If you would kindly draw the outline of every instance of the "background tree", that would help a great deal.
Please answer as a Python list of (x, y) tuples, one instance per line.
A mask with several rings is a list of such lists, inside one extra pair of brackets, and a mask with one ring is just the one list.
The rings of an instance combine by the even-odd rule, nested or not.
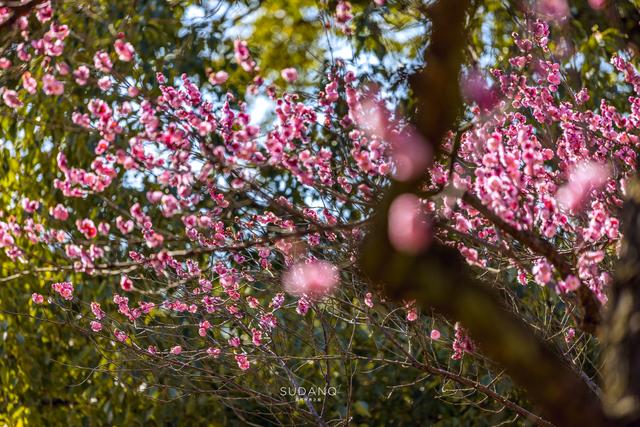
[[(5, 240), (5, 351), (12, 353), (5, 369), (8, 422), (37, 422), (54, 414), (71, 422), (122, 423), (145, 408), (158, 423), (168, 422), (167, 407), (138, 398), (143, 395), (170, 400), (203, 424), (213, 408), (243, 423), (405, 423), (416, 418), (494, 423), (511, 419), (544, 424), (523, 394), (484, 353), (513, 369), (500, 341), (477, 348), (463, 330), (481, 331), (470, 308), (418, 312), (411, 302), (390, 303), (354, 264), (359, 242), (375, 217), (386, 240), (385, 216), (373, 213), (393, 174), (410, 170), (395, 155), (415, 146), (394, 146), (395, 139), (418, 140), (402, 116), (414, 117), (416, 128), (436, 150), (436, 162), (419, 194), (433, 214), (435, 240), (456, 247), (475, 267), (454, 285), (477, 276), (500, 291), (508, 312), (534, 326), (550, 344), (546, 374), (596, 388), (599, 348), (593, 337), (592, 282), (574, 289), (569, 274), (601, 264), (599, 273), (612, 269), (615, 234), (571, 254), (577, 237), (575, 228), (548, 237), (538, 221), (523, 230), (495, 204), (483, 208), (485, 182), (479, 182), (452, 213), (442, 202), (452, 197), (446, 176), (484, 168), (468, 147), (485, 143), (483, 128), (506, 126), (498, 120), (520, 107), (495, 99), (487, 69), (520, 55), (511, 31), (536, 44), (534, 60), (525, 60), (534, 90), (557, 86), (545, 108), (562, 99), (598, 116), (601, 98), (622, 109), (628, 101), (616, 92), (630, 88), (613, 80), (619, 73), (606, 64), (611, 54), (634, 40), (625, 27), (634, 14), (631, 2), (614, 6), (588, 4), (562, 9), (563, 2), (512, 5), (486, 1), (459, 8), (457, 20), (437, 39), (437, 22), (429, 4), (394, 2), (282, 3), (278, 2), (218, 3), (195, 8), (189, 2), (101, 3), (57, 2), (53, 20), (71, 28), (62, 53), (18, 45), (22, 39), (39, 40), (51, 30), (46, 5), (40, 2), (5, 34), (4, 56), (12, 61), (3, 71), (4, 149)], [(296, 286), (308, 286), (310, 273), (302, 265), (283, 302), (281, 275), (305, 258), (328, 261), (340, 268), (340, 286), (328, 299), (300, 298)], [(541, 119), (534, 107), (527, 120), (546, 149), (569, 133), (562, 118)], [(427, 45), (426, 76), (434, 71), (433, 62), (453, 60), (426, 92), (418, 80), (409, 88), (406, 77), (421, 70), (423, 49)], [(281, 388), (335, 386), (340, 398), (319, 401), (280, 394)], [(75, 366), (41, 385), (23, 372), (45, 372), (47, 358)], [(461, 258), (444, 248), (426, 252), (441, 264), (418, 264), (427, 277)], [(568, 164), (546, 158), (551, 180), (559, 187), (567, 180)], [(388, 283), (404, 278), (382, 243), (370, 247), (386, 256), (376, 264), (392, 268)], [(547, 45), (533, 25), (537, 18), (551, 19), (553, 35)], [(440, 150), (438, 141), (460, 119), (469, 123)], [(111, 384), (121, 384), (121, 396), (131, 407), (114, 409)], [(32, 292), (51, 294), (47, 307), (40, 307), (38, 294), (27, 314), (24, 308)], [(460, 66), (467, 103), (464, 110), (455, 101)], [(619, 129), (598, 127), (595, 138), (621, 138)], [(52, 282), (73, 282), (73, 302), (66, 301), (67, 284), (49, 292)], [(214, 104), (215, 125), (208, 119), (199, 97)], [(553, 417), (590, 415), (567, 408), (550, 412)], [(157, 304), (148, 316), (135, 311), (138, 302)], [(568, 223), (580, 228), (589, 218), (576, 211)], [(493, 74), (504, 96), (519, 92)], [(584, 81), (589, 81), (589, 99), (574, 100)], [(557, 75), (538, 63), (542, 59), (561, 64)], [(90, 73), (86, 86), (75, 73), (84, 64)], [(556, 197), (551, 187), (534, 191), (534, 197)], [(614, 164), (616, 180), (634, 169)], [(68, 386), (87, 379), (82, 397)], [(75, 419), (63, 408), (71, 404), (84, 410)], [(23, 348), (43, 350), (44, 356), (25, 357)], [(27, 70), (38, 88), (32, 95), (25, 81)], [(221, 300), (202, 300), (210, 285)], [(602, 250), (605, 261), (596, 261), (582, 256)], [(51, 191), (55, 177), (70, 184)], [(550, 390), (526, 389), (536, 399)], [(103, 189), (93, 178), (115, 181)], [(62, 202), (71, 216), (52, 210)], [(582, 154), (583, 159), (601, 160), (597, 153)], [(591, 19), (589, 29), (572, 16)], [(56, 95), (57, 82), (64, 83), (64, 96)], [(470, 304), (479, 304), (487, 295), (480, 292)], [(495, 334), (501, 340), (516, 339), (519, 335)], [(179, 79), (183, 72), (201, 88)], [(518, 285), (536, 280), (545, 287)], [(103, 316), (89, 302), (101, 302)], [(616, 184), (609, 193), (618, 196), (622, 188)], [(634, 158), (615, 144), (625, 160)], [(91, 162), (111, 156), (106, 165)], [(378, 121), (361, 120), (376, 113)]]

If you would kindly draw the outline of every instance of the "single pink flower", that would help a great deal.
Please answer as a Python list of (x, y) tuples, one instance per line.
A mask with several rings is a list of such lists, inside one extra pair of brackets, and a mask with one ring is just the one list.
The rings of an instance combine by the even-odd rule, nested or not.
[(126, 62), (130, 62), (133, 58), (135, 54), (135, 51), (132, 45), (128, 42), (121, 38), (118, 38), (114, 43), (114, 48), (117, 54), (120, 61)]
[(372, 293), (366, 293), (364, 300), (365, 305), (370, 308), (371, 308), (374, 306), (372, 298), (373, 297)]
[(33, 213), (40, 207), (40, 203), (38, 201), (34, 201), (27, 198), (22, 199), (22, 206), (25, 211), (29, 213)]
[(588, 0), (588, 4), (591, 5), (589, 6), (595, 10), (600, 10), (604, 8), (606, 6), (607, 0)]
[(570, 210), (579, 209), (585, 202), (592, 190), (597, 190), (605, 184), (609, 176), (609, 169), (604, 165), (593, 162), (588, 162), (576, 166), (571, 169), (569, 173), (569, 182), (560, 188), (556, 195), (556, 199), (562, 208)]
[(74, 78), (77, 84), (81, 86), (83, 86), (87, 84), (90, 76), (90, 71), (88, 67), (83, 65), (77, 68), (73, 73)]
[(566, 333), (565, 336), (565, 342), (569, 344), (569, 343), (573, 342), (573, 341), (575, 337), (575, 329), (573, 328), (569, 328)]
[(534, 274), (534, 278), (539, 285), (543, 286), (551, 281), (552, 277), (552, 270), (551, 266), (546, 259), (541, 259), (536, 261), (533, 267), (532, 272)]
[(302, 262), (295, 265), (286, 272), (283, 277), (284, 288), (286, 292), (292, 295), (299, 296), (305, 295), (311, 298), (318, 298), (327, 295), (332, 292), (339, 280), (339, 276), (337, 268), (333, 265), (324, 261), (312, 261), (310, 262)]
[(65, 76), (69, 74), (71, 70), (71, 67), (65, 62), (57, 62), (55, 66), (56, 70), (60, 75)]
[(240, 355), (235, 355), (235, 358), (238, 365), (241, 370), (248, 370), (250, 367), (250, 363), (246, 355), (244, 354), (238, 354)]
[(336, 10), (336, 19), (340, 24), (344, 24), (350, 21), (353, 17), (352, 10), (352, 6), (350, 2), (346, 1), (340, 0), (337, 5)]
[(58, 204), (55, 208), (50, 208), (49, 212), (51, 216), (52, 216), (56, 219), (61, 221), (65, 221), (69, 218), (69, 214), (67, 210), (62, 204)]
[(245, 71), (250, 72), (254, 71), (256, 67), (256, 63), (251, 57), (249, 49), (246, 41), (238, 40), (234, 40), (234, 49), (235, 57), (237, 62)]
[(12, 90), (6, 90), (2, 93), (2, 97), (4, 102), (7, 106), (15, 109), (20, 107), (24, 104), (23, 103), (18, 97), (16, 91)]
[(297, 80), (298, 76), (298, 74), (296, 69), (291, 67), (292, 68), (286, 68), (282, 70), (281, 69), (281, 74), (282, 78), (288, 82), (293, 82)]
[(100, 234), (105, 235), (105, 236), (109, 234), (110, 226), (109, 224), (102, 222), (98, 224), (98, 230)]
[(415, 255), (428, 247), (431, 241), (431, 227), (425, 215), (419, 198), (412, 194), (406, 193), (397, 197), (392, 203), (389, 210), (388, 223), (388, 233), (389, 239), (394, 248), (400, 251), (411, 255)]
[(221, 352), (222, 351), (218, 348), (209, 347), (207, 350), (207, 354), (212, 357), (216, 358), (220, 356)]
[(103, 51), (98, 51), (94, 56), (94, 65), (96, 69), (105, 73), (110, 73), (113, 66), (113, 64), (107, 53)]
[(31, 73), (27, 71), (22, 76), (22, 84), (26, 91), (31, 94), (35, 94), (37, 90), (37, 83), (36, 79), (32, 77)]
[(53, 9), (49, 0), (45, 2), (40, 4), (36, 6), (36, 16), (37, 20), (43, 23), (47, 22), (52, 19), (53, 15)]
[(106, 91), (110, 89), (112, 86), (112, 81), (110, 76), (102, 76), (98, 81), (98, 86), (102, 91)]
[(115, 329), (114, 331), (114, 335), (118, 341), (123, 342), (125, 342), (128, 338), (128, 336), (122, 331), (118, 329)]
[(537, 2), (538, 12), (541, 14), (552, 19), (557, 20), (562, 20), (566, 18), (569, 14), (569, 6), (567, 0), (540, 0)]
[(72, 283), (70, 282), (63, 282), (59, 283), (54, 283), (52, 286), (53, 290), (56, 292), (66, 300), (72, 300), (73, 298), (73, 294), (74, 288)]
[(85, 219), (76, 221), (76, 226), (79, 231), (84, 234), (87, 239), (92, 239), (96, 237), (98, 232), (97, 228), (94, 223), (91, 219)]
[(105, 312), (101, 309), (101, 305), (99, 303), (95, 302), (91, 302), (90, 306), (93, 314), (96, 318), (96, 319), (100, 320), (104, 318), (105, 314)]
[(42, 78), (43, 90), (46, 95), (53, 95), (58, 96), (64, 94), (64, 83), (56, 79), (53, 75), (49, 74), (45, 74)]
[(133, 281), (125, 275), (122, 275), (121, 278), (120, 282), (120, 286), (124, 291), (129, 292), (133, 290)]
[(560, 282), (559, 284), (562, 290), (566, 292), (571, 291), (575, 291), (579, 288), (581, 284), (580, 280), (576, 277), (572, 275), (568, 275), (565, 280)]
[(252, 343), (256, 346), (260, 346), (262, 343), (262, 331), (258, 330), (260, 329), (252, 328)]
[(217, 71), (217, 72), (209, 74), (209, 82), (214, 85), (219, 85), (223, 84), (227, 81), (229, 76), (227, 72), (223, 71)]

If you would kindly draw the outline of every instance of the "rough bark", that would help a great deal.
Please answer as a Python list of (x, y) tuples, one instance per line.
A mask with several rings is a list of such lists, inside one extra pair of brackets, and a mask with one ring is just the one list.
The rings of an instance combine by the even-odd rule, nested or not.
[(614, 281), (610, 291), (604, 328), (602, 328), (603, 358), (604, 404), (605, 410), (608, 416), (615, 421), (615, 425), (626, 426), (640, 426), (640, 181), (637, 177), (627, 186), (627, 199), (623, 208), (622, 219), (623, 243)]

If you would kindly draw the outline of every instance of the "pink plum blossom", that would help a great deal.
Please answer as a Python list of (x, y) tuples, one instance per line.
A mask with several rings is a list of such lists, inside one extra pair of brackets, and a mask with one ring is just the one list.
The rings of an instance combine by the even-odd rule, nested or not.
[(596, 190), (606, 183), (609, 176), (609, 171), (607, 167), (601, 164), (593, 162), (579, 164), (572, 168), (569, 173), (569, 182), (560, 188), (556, 196), (558, 202), (563, 208), (571, 210), (577, 209), (581, 207), (589, 195), (592, 190)]
[(27, 71), (22, 76), (22, 82), (23, 86), (27, 92), (31, 94), (35, 94), (37, 90), (37, 83), (36, 79), (32, 77), (31, 73)]
[(73, 300), (73, 294), (74, 288), (72, 282), (61, 282), (52, 284), (52, 289), (66, 300)]
[(399, 251), (409, 254), (416, 254), (427, 248), (431, 240), (431, 228), (425, 215), (419, 198), (412, 194), (402, 194), (395, 199), (390, 206), (388, 220), (388, 234), (391, 244)]
[(336, 18), (339, 23), (345, 23), (353, 19), (352, 11), (352, 7), (351, 2), (347, 1), (340, 0), (337, 5), (336, 12)]
[(102, 91), (106, 91), (110, 89), (112, 86), (112, 81), (110, 76), (104, 76), (99, 79), (98, 80), (98, 86)]
[(338, 283), (339, 279), (338, 270), (334, 265), (324, 261), (315, 260), (308, 262), (302, 262), (294, 265), (284, 274), (283, 279), (284, 288), (289, 294), (297, 296), (305, 295), (311, 298), (318, 298), (330, 294)]
[(101, 323), (97, 321), (91, 321), (90, 323), (90, 327), (93, 332), (99, 332), (101, 331), (103, 327), (102, 323)]
[(92, 239), (96, 237), (98, 232), (97, 228), (94, 223), (91, 219), (76, 220), (76, 226), (79, 231), (88, 239)]
[(25, 197), (22, 201), (22, 206), (25, 211), (29, 213), (33, 213), (40, 207), (40, 203), (37, 201), (31, 200)]
[(123, 342), (125, 342), (128, 338), (127, 334), (124, 332), (118, 329), (115, 329), (114, 331), (114, 335), (118, 341)]
[(208, 349), (207, 347), (207, 354), (212, 357), (216, 358), (220, 356), (221, 352), (222, 351), (218, 348), (209, 347)]
[(288, 82), (293, 82), (297, 80), (298, 76), (297, 70), (294, 68), (286, 68), (282, 70), (281, 69), (281, 74), (282, 78)]
[(239, 354), (234, 356), (239, 368), (244, 371), (244, 370), (248, 370), (250, 367), (250, 363), (248, 359), (246, 354)]
[(87, 84), (90, 76), (90, 71), (88, 67), (84, 65), (80, 65), (75, 71), (74, 69), (73, 75), (75, 80), (78, 85), (83, 86)]
[(129, 292), (133, 290), (133, 282), (130, 278), (125, 275), (122, 275), (120, 281), (120, 286), (124, 291)]
[(96, 302), (91, 302), (90, 306), (92, 312), (96, 319), (100, 320), (104, 318), (105, 314), (105, 313), (101, 308), (100, 304)]
[(247, 42), (242, 40), (234, 40), (234, 49), (235, 57), (237, 62), (245, 71), (250, 72), (254, 71), (256, 67), (256, 63), (251, 57), (250, 52), (248, 48)]
[(15, 109), (20, 107), (24, 104), (23, 103), (18, 97), (17, 92), (13, 90), (4, 90), (3, 94), (2, 92), (2, 97), (4, 102), (7, 106)]
[(36, 6), (36, 18), (42, 23), (48, 22), (52, 19), (53, 15), (53, 9), (49, 0)]
[(210, 73), (208, 77), (210, 83), (214, 85), (219, 85), (223, 84), (227, 81), (229, 76), (227, 72), (221, 70), (214, 73)]
[(538, 12), (545, 16), (555, 20), (563, 20), (568, 16), (569, 12), (569, 6), (567, 0), (540, 0), (537, 2)]
[(96, 69), (105, 73), (110, 73), (113, 66), (113, 64), (107, 53), (103, 51), (98, 51), (94, 56), (94, 65)]
[(259, 346), (262, 345), (262, 331), (258, 329), (254, 328), (253, 327), (251, 331), (252, 333), (252, 342), (255, 346)]
[(56, 79), (53, 75), (49, 74), (45, 74), (42, 78), (43, 90), (46, 95), (53, 95), (58, 96), (64, 94), (64, 83)]
[[(127, 42), (122, 38), (118, 38), (114, 43), (114, 48), (119, 60), (125, 62), (130, 62), (133, 58), (135, 54), (135, 51), (132, 45), (128, 42)], [(123, 37), (125, 35), (120, 35)]]
[(560, 282), (560, 286), (562, 290), (566, 292), (569, 291), (575, 291), (579, 288), (581, 284), (579, 279), (572, 275), (570, 275), (565, 278), (565, 280)]
[(371, 308), (374, 306), (372, 298), (373, 297), (372, 293), (366, 293), (364, 300), (365, 305), (370, 308)]

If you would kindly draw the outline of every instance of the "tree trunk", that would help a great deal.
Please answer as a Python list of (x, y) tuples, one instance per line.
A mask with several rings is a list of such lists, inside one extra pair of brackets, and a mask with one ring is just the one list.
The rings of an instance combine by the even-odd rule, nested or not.
[(640, 180), (636, 178), (627, 185), (627, 199), (623, 208), (622, 221), (623, 240), (619, 263), (617, 267), (615, 279), (610, 291), (604, 326), (601, 331), (602, 343), (604, 347), (603, 356), (604, 407), (608, 416), (621, 426), (640, 426)]

